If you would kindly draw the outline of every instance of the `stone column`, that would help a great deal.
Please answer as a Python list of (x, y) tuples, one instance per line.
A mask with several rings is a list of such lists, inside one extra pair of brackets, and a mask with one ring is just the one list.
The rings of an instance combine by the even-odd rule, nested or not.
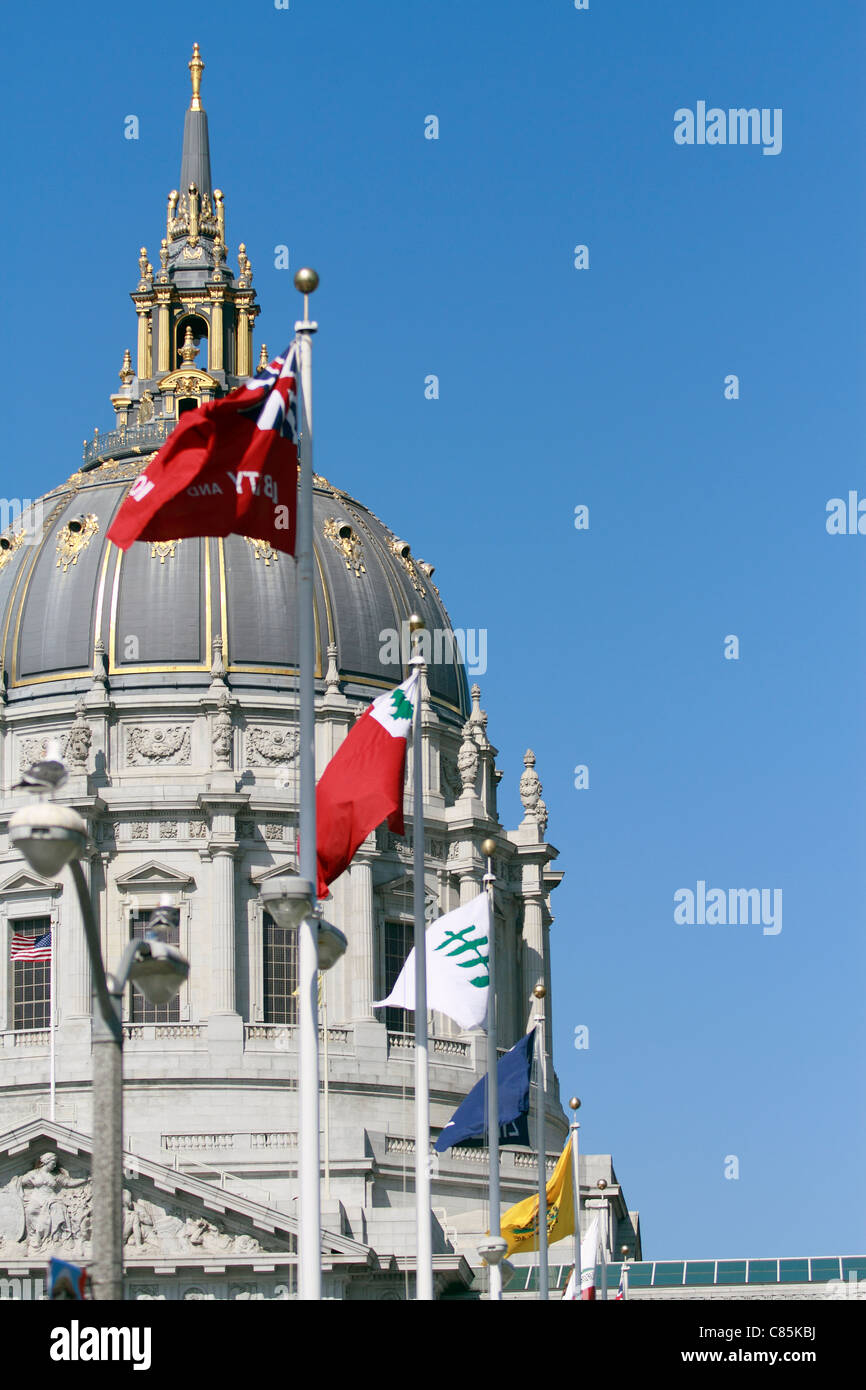
[[(523, 943), (523, 964), (521, 988), (520, 1017), (524, 1028), (535, 1006), (531, 993), (538, 982), (546, 983), (544, 952), (542, 902), (540, 896), (526, 896), (524, 900)], [(545, 1016), (549, 1011), (545, 1007)]]
[(462, 906), (470, 902), (479, 895), (481, 888), (480, 878), (478, 874), (470, 873), (463, 873), (460, 878), (460, 896), (459, 905)]
[(211, 976), (211, 1014), (232, 1014), (236, 1012), (235, 920), (234, 847), (214, 845), (212, 849), (212, 879), (211, 940), (212, 969)]
[[(69, 873), (63, 875), (63, 894), (57, 934), (57, 952), (55, 976), (58, 992), (59, 1018), (62, 1022), (89, 1017), (91, 1012), (91, 971), (82, 915), (77, 893)], [(89, 894), (92, 898), (92, 864), (88, 857), (82, 856), (80, 863)]]
[(352, 894), (352, 926), (346, 930), (352, 941), (351, 952), (346, 958), (351, 972), (351, 1004), (353, 1020), (375, 1020), (372, 1005), (375, 975), (374, 971), (375, 959), (373, 886), (371, 862), (365, 859), (356, 859), (351, 868)]

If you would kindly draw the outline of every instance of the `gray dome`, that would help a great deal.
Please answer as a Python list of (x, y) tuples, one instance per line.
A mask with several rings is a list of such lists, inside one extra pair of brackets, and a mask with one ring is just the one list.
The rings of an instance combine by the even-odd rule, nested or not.
[[(105, 536), (129, 486), (149, 459), (115, 460), (76, 474), (33, 506), (37, 522), (27, 531), (28, 514), (0, 537), (0, 659), (10, 702), (90, 686), (97, 641), (103, 644), (111, 689), (209, 686), (214, 639), (220, 637), (230, 683), (237, 688), (294, 689), (298, 638), (295, 563), (263, 543), (239, 537), (136, 544), (123, 554)], [(314, 488), (317, 678), (325, 678), (328, 644), (336, 644), (338, 669), (347, 693), (376, 693), (403, 680), (407, 670), (387, 650), (387, 633), (398, 632), (411, 612), (419, 611), (431, 632), (450, 633), (450, 622), (431, 578), (432, 571), (370, 511), (319, 476)], [(428, 671), (431, 695), (443, 711), (464, 720), (469, 710), (466, 676), (458, 651), (446, 637)]]

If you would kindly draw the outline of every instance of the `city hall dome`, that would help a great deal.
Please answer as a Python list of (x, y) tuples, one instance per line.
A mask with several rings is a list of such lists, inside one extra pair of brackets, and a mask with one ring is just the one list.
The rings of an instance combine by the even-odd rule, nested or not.
[[(70, 478), (12, 521), (0, 537), (0, 666), (10, 700), (86, 688), (92, 676), (107, 678), (114, 692), (151, 686), (196, 687), (225, 672), (234, 688), (291, 689), (299, 660), (295, 562), (263, 542), (238, 536), (139, 543), (123, 554), (105, 536), (129, 489), (185, 412), (224, 395), (254, 374), (253, 329), (259, 310), (247, 246), (239, 243), (236, 272), (228, 267), (224, 194), (212, 185), (207, 117), (199, 96), (203, 64), (197, 45), (190, 65), (194, 93), (185, 120), (179, 185), (169, 193), (156, 268), (141, 246), (138, 282), (131, 295), (137, 318), (137, 349), (123, 353), (119, 390), (110, 396), (115, 427), (85, 442), (82, 465)], [(405, 679), (409, 644), (405, 621), (417, 611), (436, 641), (428, 674), (429, 693), (446, 717), (463, 722), (470, 711), (464, 667), (428, 564), (365, 507), (322, 477), (316, 477), (314, 505), (316, 670), (318, 680), (342, 681), (346, 695), (372, 695)], [(257, 365), (267, 365), (267, 348), (262, 344)]]
[[(99, 442), (100, 455), (37, 503), (0, 537), (0, 631), (3, 635), (2, 663), (10, 701), (55, 689), (75, 688), (102, 668), (114, 691), (155, 684), (182, 687), (209, 686), (213, 671), (224, 668), (233, 686), (283, 689), (294, 684), (297, 666), (298, 620), (295, 561), (261, 541), (237, 536), (140, 543), (121, 553), (105, 536), (131, 484), (153, 453), (129, 455), (139, 430), (133, 425)], [(450, 622), (432, 579), (432, 567), (412, 555), (410, 547), (361, 504), (319, 476), (314, 489), (316, 672), (321, 680), (336, 669), (347, 693), (391, 687), (405, 675), (407, 618), (418, 611), (431, 632), (450, 633)], [(447, 640), (429, 670), (430, 694), (445, 711), (464, 720), (469, 710), (465, 675), (457, 646)]]

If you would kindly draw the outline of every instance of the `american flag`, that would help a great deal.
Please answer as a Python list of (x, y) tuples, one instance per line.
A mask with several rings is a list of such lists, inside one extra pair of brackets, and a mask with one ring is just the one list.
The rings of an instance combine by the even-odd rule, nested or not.
[(31, 935), (20, 933), (13, 934), (11, 939), (10, 960), (35, 961), (50, 961), (51, 955), (51, 935), (50, 931), (38, 939)]

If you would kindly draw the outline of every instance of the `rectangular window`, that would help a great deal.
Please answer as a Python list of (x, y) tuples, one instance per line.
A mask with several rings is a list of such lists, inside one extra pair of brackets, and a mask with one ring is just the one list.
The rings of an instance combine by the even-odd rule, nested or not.
[[(13, 1029), (17, 1031), (45, 1029), (50, 1028), (50, 961), (32, 961), (12, 959)], [(48, 933), (51, 925), (49, 916), (13, 920), (10, 922), (11, 930), (10, 936), (26, 937), (35, 942)]]
[[(130, 994), (129, 1015), (130, 1021), (137, 1023), (174, 1023), (180, 1021), (180, 998), (178, 994), (165, 1005), (152, 1005), (130, 984)], [(133, 911), (131, 917), (130, 940), (144, 939), (153, 909)], [(161, 928), (159, 934), (168, 944), (179, 946), (179, 925), (172, 928)]]
[(296, 1026), (298, 1021), (298, 932), (296, 928), (280, 927), (266, 911), (263, 916), (264, 1021), (268, 1023)]
[[(382, 993), (383, 997), (390, 994), (414, 944), (414, 928), (412, 923), (392, 921), (385, 921), (384, 926), (384, 984)], [(390, 1007), (384, 1010), (384, 1019), (387, 1030), (393, 1032), (414, 1032), (414, 1011)]]

